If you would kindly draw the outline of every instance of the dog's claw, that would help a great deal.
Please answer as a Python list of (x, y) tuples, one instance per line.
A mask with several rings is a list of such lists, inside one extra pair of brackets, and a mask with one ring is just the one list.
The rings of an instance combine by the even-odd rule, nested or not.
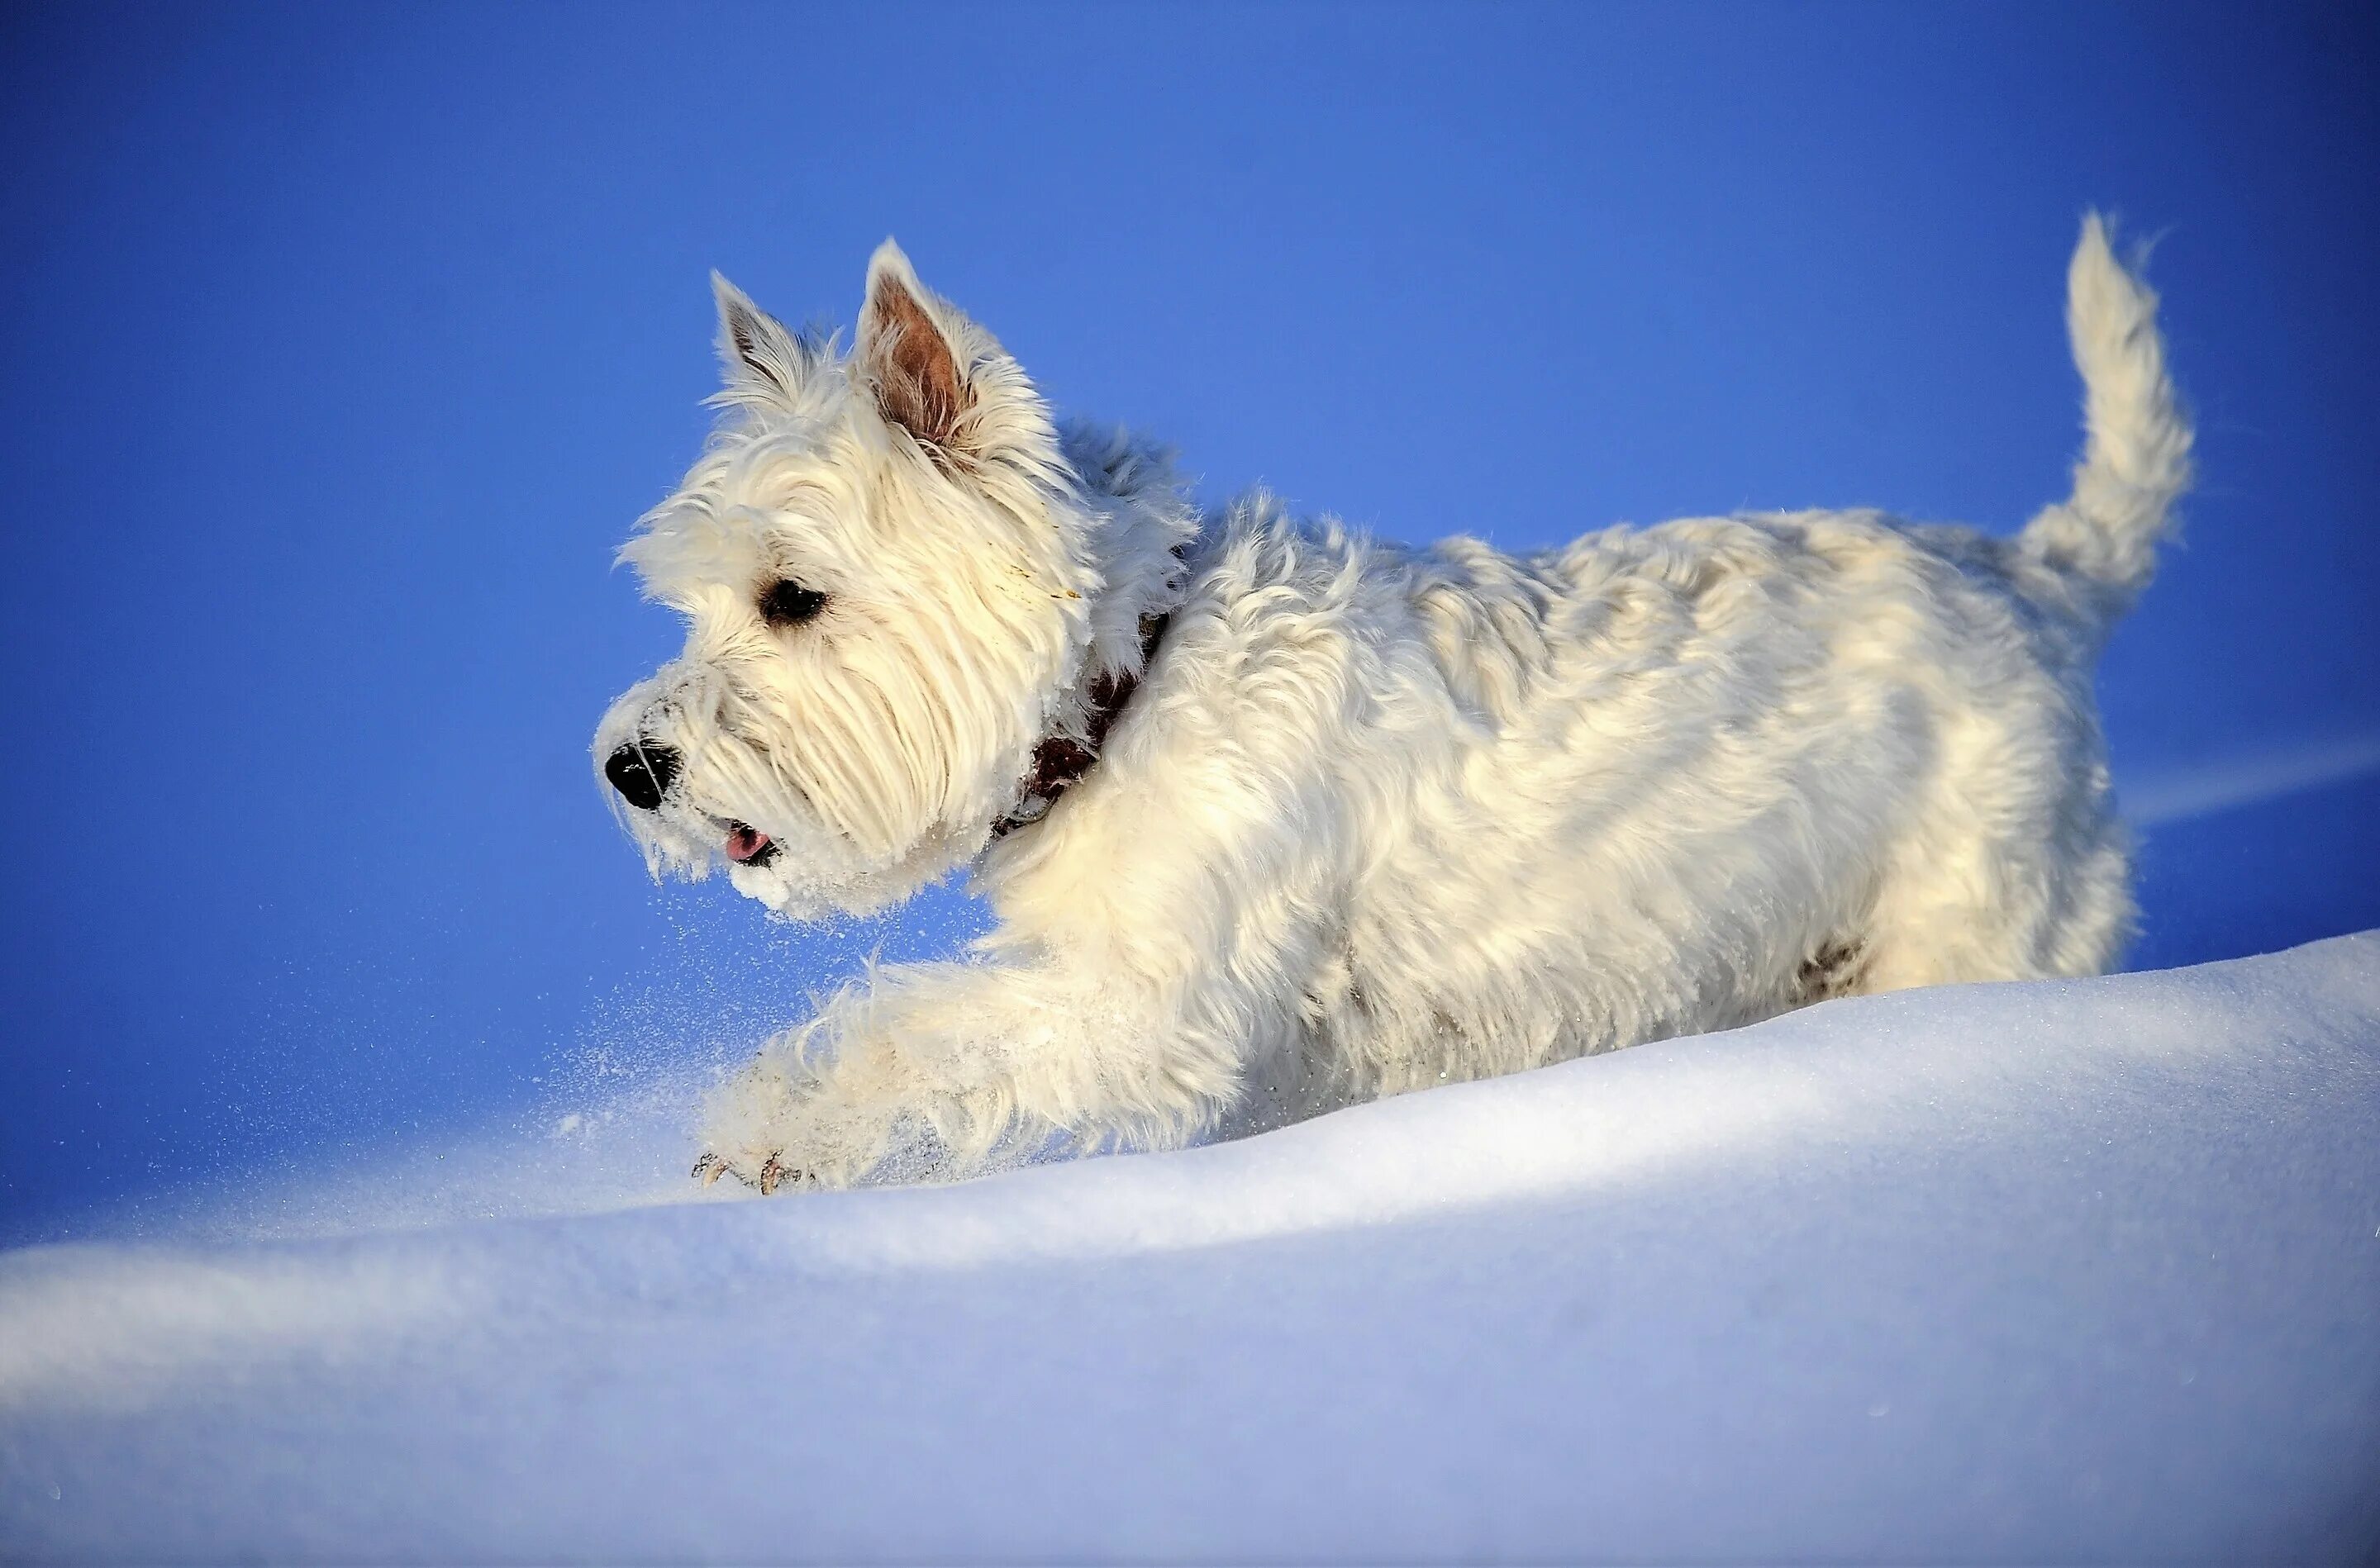
[(808, 1173), (795, 1170), (784, 1164), (779, 1155), (770, 1154), (756, 1174), (738, 1167), (726, 1157), (714, 1152), (703, 1154), (694, 1164), (690, 1175), (707, 1188), (716, 1184), (722, 1176), (732, 1176), (746, 1186), (756, 1188), (763, 1195), (771, 1195), (790, 1180), (797, 1186), (808, 1179)]

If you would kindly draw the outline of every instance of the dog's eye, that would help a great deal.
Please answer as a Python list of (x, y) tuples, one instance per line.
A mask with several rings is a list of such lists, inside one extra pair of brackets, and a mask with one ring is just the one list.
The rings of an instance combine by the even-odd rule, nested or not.
[(758, 606), (763, 618), (771, 627), (789, 627), (801, 624), (814, 618), (827, 604), (827, 596), (789, 579), (777, 581), (764, 592)]

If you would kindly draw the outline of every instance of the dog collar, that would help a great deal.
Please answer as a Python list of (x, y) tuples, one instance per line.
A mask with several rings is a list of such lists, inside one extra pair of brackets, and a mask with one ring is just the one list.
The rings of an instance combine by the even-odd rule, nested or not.
[[(1059, 796), (1087, 774), (1097, 762), (1107, 733), (1135, 691), (1138, 679), (1130, 673), (1103, 673), (1091, 682), (1087, 692), (1087, 710), (1082, 736), (1056, 733), (1045, 736), (1035, 747), (1030, 771), (1022, 783), (1018, 804), (991, 828), (992, 842), (1043, 817)], [(1140, 621), (1141, 667), (1145, 672), (1169, 623), (1170, 614), (1145, 616)]]

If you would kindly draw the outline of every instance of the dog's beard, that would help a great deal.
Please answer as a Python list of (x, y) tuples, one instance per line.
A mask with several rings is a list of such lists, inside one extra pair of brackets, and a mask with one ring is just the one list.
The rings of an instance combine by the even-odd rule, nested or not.
[[(958, 709), (914, 680), (897, 689), (852, 675), (795, 683), (768, 669), (763, 680), (746, 680), (716, 667), (679, 665), (622, 699), (598, 742), (599, 755), (632, 738), (665, 745), (676, 754), (675, 776), (658, 810), (621, 812), (654, 874), (700, 879), (722, 865), (736, 889), (791, 919), (870, 913), (905, 899), (973, 857), (1011, 802), (994, 780), (1019, 778), (1021, 760), (1001, 769), (999, 753), (1023, 754), (1024, 745), (953, 717)], [(972, 710), (980, 714), (992, 706), (978, 694)]]

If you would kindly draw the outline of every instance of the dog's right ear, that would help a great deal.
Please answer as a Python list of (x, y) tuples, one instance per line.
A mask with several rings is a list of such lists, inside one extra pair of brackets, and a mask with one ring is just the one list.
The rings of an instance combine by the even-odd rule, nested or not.
[(883, 416), (928, 445), (950, 451), (975, 401), (963, 355), (953, 330), (963, 319), (919, 283), (905, 254), (889, 237), (871, 257), (856, 353)]
[(720, 318), (717, 344), (728, 397), (756, 394), (779, 400), (790, 399), (797, 389), (807, 358), (783, 325), (760, 308), (715, 270), (710, 278)]
[(1055, 472), (1060, 460), (1054, 420), (1021, 368), (989, 331), (920, 283), (905, 254), (888, 238), (872, 257), (851, 364), (852, 373), (888, 426), (906, 432), (920, 447), (970, 469), (1017, 464), (1037, 472)]

